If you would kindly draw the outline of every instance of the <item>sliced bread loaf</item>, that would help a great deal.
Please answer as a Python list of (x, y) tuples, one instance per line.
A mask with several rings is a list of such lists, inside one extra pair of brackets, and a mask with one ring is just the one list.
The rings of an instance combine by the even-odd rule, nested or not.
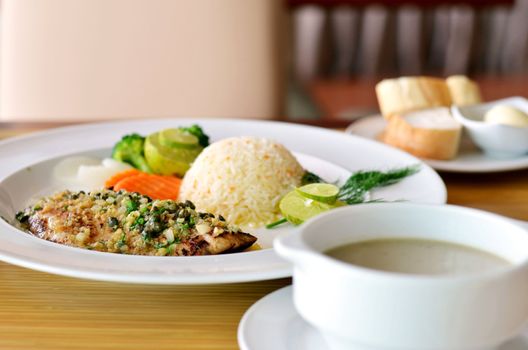
[(450, 106), (452, 102), (449, 90), (445, 80), (436, 78), (426, 77), (402, 77), (400, 78), (383, 80), (376, 85), (376, 93), (382, 115), (387, 119), (396, 114), (405, 113), (411, 111), (444, 106), (446, 107)]
[(461, 75), (454, 75), (456, 76), (451, 76), (446, 79), (446, 83), (449, 89), (453, 103), (454, 104), (460, 106), (470, 105), (475, 104), (481, 103), (482, 101), (481, 95), (479, 87), (476, 82), (472, 81), (468, 77)]
[(406, 113), (407, 114), (395, 114), (391, 116), (384, 132), (381, 136), (382, 141), (386, 143), (404, 150), (419, 157), (442, 160), (446, 160), (454, 158), (458, 151), (462, 129), (462, 126), (455, 120), (451, 116), (448, 108), (442, 107)]

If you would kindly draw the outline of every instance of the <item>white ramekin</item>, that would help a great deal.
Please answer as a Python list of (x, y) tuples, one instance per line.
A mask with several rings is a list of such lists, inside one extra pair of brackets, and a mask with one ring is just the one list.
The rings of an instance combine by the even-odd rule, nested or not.
[(463, 125), (468, 134), (478, 147), (491, 156), (495, 158), (509, 158), (522, 156), (528, 153), (528, 127), (516, 127), (507, 125), (493, 124), (484, 122), (484, 116), (488, 110), (498, 105), (506, 105), (514, 107), (528, 113), (528, 99), (521, 97), (512, 97), (482, 104), (460, 107), (452, 106), (451, 111), (454, 118)]

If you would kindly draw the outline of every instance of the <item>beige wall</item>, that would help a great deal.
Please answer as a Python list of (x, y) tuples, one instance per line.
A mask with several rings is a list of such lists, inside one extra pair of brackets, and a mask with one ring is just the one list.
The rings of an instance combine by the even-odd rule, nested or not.
[(2, 120), (90, 120), (138, 117), (169, 117), (176, 116), (274, 118), (281, 113), (281, 81), (278, 66), (278, 34), (277, 13), (283, 9), (277, 0), (2, 0), (2, 25), (0, 114)]

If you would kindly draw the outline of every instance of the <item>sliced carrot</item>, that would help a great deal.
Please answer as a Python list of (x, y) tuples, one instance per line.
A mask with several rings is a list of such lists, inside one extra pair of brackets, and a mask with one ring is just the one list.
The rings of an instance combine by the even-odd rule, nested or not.
[(153, 199), (168, 199), (177, 200), (181, 183), (181, 179), (176, 177), (149, 174), (141, 172), (138, 174), (126, 177), (121, 180), (113, 186), (115, 191), (124, 190), (131, 192), (136, 192), (148, 196)]
[(123, 179), (133, 175), (136, 175), (141, 173), (139, 170), (135, 169), (128, 169), (113, 175), (113, 176), (106, 180), (105, 185), (106, 188), (110, 188), (114, 187), (117, 183)]

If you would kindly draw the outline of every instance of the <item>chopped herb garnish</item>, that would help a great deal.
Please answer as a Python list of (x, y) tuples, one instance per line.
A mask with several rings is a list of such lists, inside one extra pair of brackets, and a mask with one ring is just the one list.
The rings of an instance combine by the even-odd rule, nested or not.
[(172, 245), (172, 242), (157, 242), (153, 244), (154, 248), (158, 249), (162, 248), (166, 248)]
[(167, 209), (163, 207), (164, 208), (158, 208), (155, 210), (153, 212), (154, 215), (160, 215), (164, 213), (166, 210), (167, 212)]
[(130, 229), (137, 229), (142, 230), (142, 226), (145, 224), (145, 220), (142, 216), (138, 216), (140, 217), (137, 217), (130, 227)]
[(267, 225), (266, 226), (267, 229), (271, 229), (284, 223), (288, 222), (289, 221), (285, 218), (281, 218), (281, 219)]
[(138, 203), (132, 200), (128, 200), (126, 203), (126, 209), (127, 209), (126, 213), (129, 214), (134, 211), (137, 210), (138, 206)]
[(123, 232), (118, 242), (117, 243), (118, 247), (120, 248), (125, 245), (126, 245), (126, 234), (127, 233)]

